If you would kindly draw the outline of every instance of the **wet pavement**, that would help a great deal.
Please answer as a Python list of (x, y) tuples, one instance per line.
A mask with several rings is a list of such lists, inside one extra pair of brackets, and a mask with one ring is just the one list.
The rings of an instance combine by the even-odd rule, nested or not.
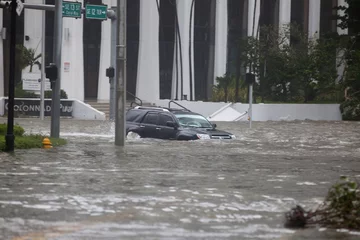
[[(61, 120), (61, 136), (69, 140), (66, 146), (50, 149), (16, 150), (14, 154), (0, 153), (0, 239), (52, 239), (60, 240), (111, 239), (348, 239), (360, 239), (360, 233), (318, 228), (295, 231), (283, 227), (283, 213), (297, 204), (314, 209), (323, 199), (329, 187), (343, 174), (360, 178), (360, 122), (255, 122), (251, 130), (245, 122), (229, 123), (217, 123), (219, 129), (228, 130), (237, 136), (236, 140), (211, 140), (184, 142), (143, 139), (129, 139), (125, 148), (114, 147), (114, 125), (106, 121), (89, 121)], [(50, 120), (18, 119), (15, 121), (23, 126), (28, 133), (49, 133)]]

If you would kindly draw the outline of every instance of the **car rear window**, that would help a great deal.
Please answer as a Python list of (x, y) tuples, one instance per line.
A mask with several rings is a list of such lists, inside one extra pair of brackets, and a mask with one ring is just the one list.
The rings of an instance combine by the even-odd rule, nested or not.
[(133, 122), (139, 122), (144, 114), (142, 111), (136, 110), (129, 110), (126, 114), (126, 121)]

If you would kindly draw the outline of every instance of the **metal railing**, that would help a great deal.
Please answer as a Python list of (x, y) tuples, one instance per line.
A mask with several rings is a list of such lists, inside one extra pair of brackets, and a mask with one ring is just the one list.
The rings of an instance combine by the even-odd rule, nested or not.
[(177, 105), (187, 111), (192, 112), (190, 110), (178, 103), (172, 100), (170, 101), (169, 102), (168, 107), (170, 110), (171, 106), (170, 108), (171, 103), (173, 103)]
[[(136, 104), (138, 106), (142, 106), (142, 102), (143, 103), (141, 99), (137, 97), (133, 94), (128, 91), (127, 90), (127, 94), (128, 94), (136, 99), (135, 100), (135, 101), (132, 101), (130, 105), (130, 107), (133, 107), (133, 104)], [(140, 103), (137, 103), (136, 101), (137, 99)]]

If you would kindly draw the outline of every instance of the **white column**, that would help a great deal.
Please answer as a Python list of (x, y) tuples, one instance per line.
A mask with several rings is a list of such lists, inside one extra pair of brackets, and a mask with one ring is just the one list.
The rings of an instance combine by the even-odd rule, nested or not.
[[(106, 75), (106, 70), (110, 65), (111, 38), (111, 19), (109, 19), (105, 21), (102, 21), (102, 25), (101, 40), (100, 58), (99, 69), (98, 93), (97, 97), (99, 102), (108, 102), (110, 98), (110, 88), (109, 79)], [(108, 8), (112, 7), (111, 6), (111, 0), (103, 0), (103, 3), (108, 5)]]
[(291, 0), (278, 0), (280, 1), (279, 6), (279, 28), (281, 31), (282, 27), (283, 27), (290, 24), (291, 22)]
[[(190, 16), (191, 6), (192, 0), (176, 0), (177, 7), (177, 11), (179, 24), (179, 28), (181, 39), (182, 56), (183, 74), (183, 95), (187, 95), (187, 99), (190, 100), (190, 76), (189, 53), (189, 44)], [(194, 14), (194, 10), (195, 6), (193, 6), (193, 10), (191, 32), (192, 32), (190, 41), (192, 46), (192, 53), (191, 57), (192, 67), (192, 80), (193, 100), (194, 98), (195, 89), (194, 78), (194, 52), (193, 45), (194, 33), (193, 35), (194, 29), (194, 21), (195, 17)], [(178, 43), (178, 74), (179, 78), (178, 85), (178, 96), (181, 100), (181, 70), (180, 59), (181, 61), (180, 54), (180, 46)], [(176, 77), (173, 78), (173, 85), (172, 83), (173, 91), (171, 92), (176, 93)], [(176, 61), (174, 61), (173, 66), (173, 75), (175, 76), (176, 72)]]
[(226, 73), (227, 51), (227, 47), (228, 25), (228, 10), (227, 6), (228, 2), (227, 0), (217, 0), (216, 5), (216, 17), (215, 40), (215, 61), (214, 84), (216, 84), (216, 77), (222, 76)]
[[(337, 59), (336, 63), (337, 69), (337, 76), (338, 74), (337, 82), (339, 82), (342, 78), (343, 77), (346, 65), (345, 58), (344, 60), (345, 50), (343, 49), (338, 49), (337, 52)], [(337, 31), (339, 35), (347, 35), (348, 33), (348, 29), (343, 29), (339, 27), (337, 27)], [(343, 6), (348, 7), (348, 5), (345, 0), (338, 0), (338, 6)], [(338, 10), (338, 14), (339, 16), (343, 16), (344, 15), (344, 11), (342, 10)], [(337, 20), (337, 24), (339, 24), (341, 21), (342, 20)]]
[[(339, 27), (337, 27), (337, 31), (339, 35), (347, 35), (348, 33), (348, 29), (342, 29)], [(346, 1), (344, 0), (338, 0), (338, 6), (343, 6), (348, 7), (348, 5)], [(337, 12), (339, 16), (343, 16), (344, 15), (344, 11), (342, 10), (338, 10), (338, 12)], [(341, 21), (339, 18), (337, 21), (337, 24), (341, 23)]]
[(320, 14), (321, 4), (321, 0), (310, 0), (309, 3), (309, 21), (308, 30), (309, 38), (313, 38), (315, 39), (319, 38), (320, 34)]
[[(24, 14), (24, 46), (28, 49), (34, 49), (35, 51), (35, 56), (36, 56), (41, 53), (42, 48), (41, 44), (42, 32), (42, 11), (37, 10), (25, 9), (23, 14)], [(25, 2), (27, 3), (36, 4), (43, 4), (43, 0), (26, 0)], [(34, 66), (33, 67), (32, 72), (39, 72), (40, 74), (40, 70), (36, 65)], [(29, 72), (30, 69), (31, 68), (27, 67), (23, 70), (23, 74), (25, 72)], [(28, 36), (29, 40), (25, 39), (26, 36)], [(41, 62), (41, 58), (39, 58), (38, 61)]]
[[(260, 11), (260, 5), (261, 1), (259, 0), (248, 0), (248, 36), (252, 36), (253, 34), (253, 25), (254, 27), (254, 37), (258, 36), (257, 35), (258, 27), (259, 23)], [(256, 5), (255, 14), (255, 19), (254, 16), (254, 11), (255, 5)], [(254, 3), (256, 2), (256, 4)]]
[[(4, 96), (4, 57), (3, 40), (1, 34), (0, 36), (0, 97)], [(0, 9), (0, 31), (3, 31), (3, 11), (4, 10)]]
[[(63, 18), (63, 35), (62, 52), (61, 77), (61, 89), (65, 90), (69, 98), (74, 98), (83, 101), (84, 99), (84, 70), (83, 47), (83, 19)], [(78, 1), (83, 3), (83, 0)]]
[(143, 101), (152, 102), (159, 99), (159, 29), (159, 16), (156, 1), (140, 0), (140, 15), (139, 38), (139, 45), (138, 66), (136, 90), (136, 96), (143, 100)]

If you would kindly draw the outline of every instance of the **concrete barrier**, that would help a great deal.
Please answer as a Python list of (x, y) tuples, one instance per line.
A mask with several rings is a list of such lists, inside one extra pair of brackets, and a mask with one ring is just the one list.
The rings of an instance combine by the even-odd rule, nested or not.
[[(75, 119), (90, 120), (106, 120), (106, 115), (102, 112), (90, 106), (90, 105), (76, 99), (61, 99), (60, 114), (61, 117), (71, 117)], [(15, 98), (14, 112), (15, 116), (20, 115), (23, 117), (39, 117), (40, 113), (40, 98)], [(7, 97), (0, 97), (0, 116), (4, 116), (7, 112)], [(45, 99), (45, 116), (51, 116), (51, 99)]]
[[(327, 121), (341, 121), (342, 119), (339, 104), (263, 104), (253, 104), (253, 121), (283, 121), (304, 120)], [(249, 104), (235, 103), (231, 104), (223, 102), (181, 101), (175, 101), (192, 111), (199, 113), (216, 121), (220, 119), (220, 121), (235, 121), (239, 115), (248, 112)], [(169, 100), (160, 100), (154, 103), (158, 106), (168, 107)], [(247, 117), (245, 118), (241, 118), (240, 121), (247, 121)], [(170, 106), (177, 108), (178, 107), (174, 103)]]

